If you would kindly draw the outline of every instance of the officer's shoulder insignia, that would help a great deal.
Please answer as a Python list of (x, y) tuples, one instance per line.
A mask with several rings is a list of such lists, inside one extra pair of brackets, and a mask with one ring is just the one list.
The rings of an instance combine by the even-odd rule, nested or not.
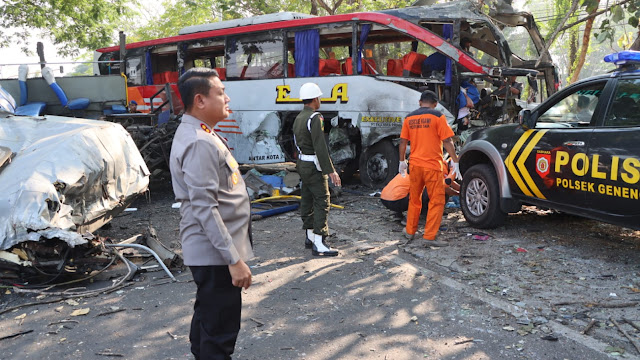
[(201, 127), (205, 132), (210, 133), (211, 133), (211, 130), (203, 123), (201, 123)]

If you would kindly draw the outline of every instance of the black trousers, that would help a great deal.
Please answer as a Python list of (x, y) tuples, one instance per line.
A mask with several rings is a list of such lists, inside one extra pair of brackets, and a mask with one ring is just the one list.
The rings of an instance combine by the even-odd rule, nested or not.
[[(388, 209), (397, 213), (401, 216), (403, 212), (408, 210), (409, 202), (409, 196), (407, 193), (407, 196), (401, 199), (397, 200), (387, 200), (381, 199), (381, 203)], [(424, 209), (426, 209), (429, 202), (429, 198), (426, 189), (423, 191), (422, 198), (423, 208), (423, 213), (427, 213)]]
[(233, 286), (228, 266), (190, 266), (191, 272), (197, 287), (196, 298), (190, 333), (191, 351), (197, 359), (226, 360), (231, 359), (240, 327), (241, 317), (241, 288)]

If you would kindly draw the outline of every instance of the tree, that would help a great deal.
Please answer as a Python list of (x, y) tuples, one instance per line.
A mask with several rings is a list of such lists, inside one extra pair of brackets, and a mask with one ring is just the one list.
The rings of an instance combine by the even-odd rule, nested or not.
[(601, 43), (608, 40), (611, 42), (615, 42), (615, 27), (622, 24), (626, 23), (637, 30), (636, 41), (629, 47), (634, 50), (640, 50), (640, 29), (639, 25), (640, 13), (640, 0), (622, 0), (607, 6), (603, 10), (598, 10), (599, 0), (584, 0), (580, 6), (589, 14), (567, 25), (561, 24), (547, 41), (547, 48), (554, 41), (558, 33), (579, 26), (584, 22), (586, 23), (578, 62), (572, 73), (570, 82), (576, 81), (584, 64), (584, 60), (590, 43), (592, 27), (596, 17), (604, 15), (605, 19), (600, 24), (598, 31), (594, 34), (597, 41)]
[(22, 45), (26, 53), (30, 35), (34, 29), (41, 30), (44, 35), (50, 37), (59, 48), (60, 55), (67, 56), (75, 56), (83, 49), (95, 49), (112, 43), (118, 24), (118, 20), (133, 13), (129, 6), (134, 5), (136, 0), (6, 0), (0, 3), (0, 46)]
[(278, 0), (201, 0), (197, 2), (193, 0), (164, 1), (165, 12), (145, 25), (136, 29), (128, 36), (133, 42), (177, 35), (180, 29), (187, 26), (279, 12), (288, 11), (307, 13), (313, 15), (330, 15), (360, 11), (370, 11), (382, 9), (403, 7), (408, 5), (414, 0), (292, 0), (288, 1)]

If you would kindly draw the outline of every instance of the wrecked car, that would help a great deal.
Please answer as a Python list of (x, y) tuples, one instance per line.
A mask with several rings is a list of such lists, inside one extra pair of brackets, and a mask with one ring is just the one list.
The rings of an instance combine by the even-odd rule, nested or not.
[(64, 271), (88, 271), (104, 265), (109, 259), (103, 256), (91, 233), (102, 226), (123, 210), (139, 195), (147, 191), (149, 180), (148, 168), (130, 136), (120, 125), (108, 122), (48, 115), (42, 116), (15, 116), (17, 105), (12, 96), (0, 86), (0, 277), (4, 279), (15, 277), (18, 268), (23, 275), (36, 274), (58, 275)]

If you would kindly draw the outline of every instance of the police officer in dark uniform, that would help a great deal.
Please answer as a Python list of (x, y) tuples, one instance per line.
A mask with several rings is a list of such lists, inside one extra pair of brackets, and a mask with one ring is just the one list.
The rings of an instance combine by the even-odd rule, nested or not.
[(323, 240), (328, 234), (328, 213), (330, 205), (330, 195), (328, 185), (328, 177), (335, 186), (341, 186), (341, 180), (334, 168), (330, 158), (325, 140), (322, 115), (317, 111), (321, 105), (320, 97), (322, 93), (319, 87), (314, 83), (304, 83), (300, 91), (300, 98), (303, 102), (305, 108), (296, 118), (293, 125), (294, 140), (298, 149), (297, 169), (302, 181), (302, 189), (300, 209), (303, 224), (303, 228), (306, 232), (305, 246), (312, 248), (312, 254), (316, 256), (338, 256), (338, 251), (330, 248)]

